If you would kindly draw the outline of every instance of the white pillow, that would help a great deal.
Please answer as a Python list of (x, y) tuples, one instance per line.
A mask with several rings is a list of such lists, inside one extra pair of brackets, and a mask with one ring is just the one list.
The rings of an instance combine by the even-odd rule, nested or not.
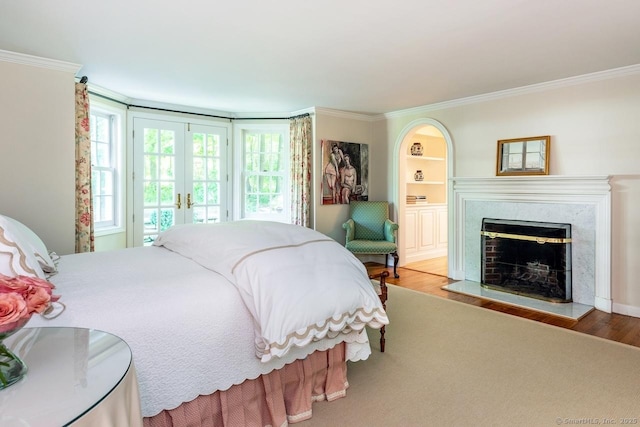
[(7, 217), (0, 216), (0, 273), (12, 277), (19, 275), (23, 275), (33, 277), (45, 278), (45, 275), (37, 260), (33, 254), (29, 246), (25, 241), (16, 226), (12, 222), (7, 220)]
[(57, 272), (57, 268), (48, 251), (46, 246), (39, 236), (28, 227), (22, 223), (12, 218), (6, 216), (0, 215), (4, 219), (14, 227), (11, 227), (13, 234), (18, 235), (20, 240), (25, 247), (24, 249), (31, 252), (38, 262), (41, 268), (44, 272), (49, 274)]

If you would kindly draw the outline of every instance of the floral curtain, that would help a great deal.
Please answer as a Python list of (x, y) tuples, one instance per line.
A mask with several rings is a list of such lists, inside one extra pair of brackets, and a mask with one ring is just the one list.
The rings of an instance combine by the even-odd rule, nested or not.
[(312, 149), (312, 121), (310, 115), (306, 115), (298, 117), (292, 118), (290, 122), (291, 172), (291, 222), (294, 224), (310, 227), (311, 223), (310, 216), (311, 194), (311, 173), (312, 161), (311, 157)]
[(75, 173), (76, 217), (75, 249), (76, 253), (94, 251), (94, 240), (91, 183), (91, 146), (89, 100), (87, 85), (84, 78), (75, 86), (75, 107), (76, 111), (75, 138), (75, 147), (76, 169)]

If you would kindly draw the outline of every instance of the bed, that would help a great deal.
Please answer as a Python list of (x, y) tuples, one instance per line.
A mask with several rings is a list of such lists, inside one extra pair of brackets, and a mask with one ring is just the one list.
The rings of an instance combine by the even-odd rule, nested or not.
[[(62, 304), (53, 318), (33, 317), (26, 327), (53, 326), (74, 326), (108, 331), (124, 339), (131, 347), (139, 384), (142, 413), (146, 426), (192, 425), (283, 425), (311, 418), (311, 403), (316, 400), (333, 400), (346, 395), (346, 362), (366, 359), (371, 351), (365, 326), (379, 329), (388, 323), (388, 318), (362, 263), (335, 241), (311, 229), (273, 222), (243, 220), (217, 224), (175, 226), (160, 234), (152, 246), (93, 253), (65, 255), (55, 262), (44, 254), (36, 254), (28, 263), (24, 258), (21, 265), (32, 266), (33, 274), (43, 274), (55, 285)], [(43, 252), (42, 244), (31, 234), (31, 250)], [(39, 271), (33, 260), (50, 271)], [(30, 232), (22, 229), (22, 237)]]

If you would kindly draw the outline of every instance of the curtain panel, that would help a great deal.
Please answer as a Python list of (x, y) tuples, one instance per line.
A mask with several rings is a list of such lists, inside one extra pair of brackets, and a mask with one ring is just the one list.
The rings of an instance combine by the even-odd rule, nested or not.
[(291, 174), (291, 222), (300, 226), (310, 227), (311, 223), (310, 215), (311, 195), (312, 140), (312, 120), (310, 115), (292, 118), (290, 122)]
[(86, 83), (79, 82), (75, 87), (75, 113), (76, 117), (75, 130), (75, 159), (76, 163), (75, 180), (76, 211), (75, 226), (76, 230), (75, 237), (75, 253), (92, 252), (94, 248), (94, 239), (91, 182), (91, 143), (89, 97)]

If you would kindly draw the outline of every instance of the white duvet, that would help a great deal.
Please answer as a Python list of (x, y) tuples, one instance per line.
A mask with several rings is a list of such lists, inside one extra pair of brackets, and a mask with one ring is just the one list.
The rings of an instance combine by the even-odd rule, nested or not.
[(331, 238), (308, 228), (275, 222), (255, 221), (238, 221), (216, 224), (176, 226), (160, 235), (154, 243), (179, 253), (222, 275), (237, 287), (246, 306), (254, 318), (256, 353), (264, 363), (275, 357), (282, 357), (293, 347), (299, 347), (320, 339), (363, 330), (366, 324), (377, 329), (389, 322), (362, 263), (354, 256)]
[[(209, 246), (216, 246), (236, 261), (237, 269), (229, 268), (218, 255), (187, 257), (177, 247), (170, 250), (157, 246), (61, 256), (58, 266), (58, 274), (50, 278), (67, 309), (58, 317), (50, 320), (35, 315), (26, 326), (71, 326), (97, 329), (112, 333), (124, 339), (132, 350), (139, 383), (143, 416), (153, 416), (165, 409), (172, 409), (201, 395), (206, 395), (279, 368), (316, 350), (325, 350), (343, 341), (347, 342), (347, 360), (355, 361), (368, 358), (370, 350), (364, 323), (376, 327), (387, 321), (361, 263), (348, 267), (342, 263), (353, 255), (333, 241), (317, 241), (318, 245), (345, 257), (309, 250), (317, 243), (299, 242), (303, 245), (279, 249), (263, 247), (245, 258), (237, 247), (249, 246), (254, 239), (250, 237), (242, 244), (239, 231), (232, 239), (226, 236), (195, 238), (185, 245), (192, 251), (210, 239)], [(267, 262), (263, 274), (249, 266), (255, 259)], [(319, 312), (327, 322), (316, 322), (313, 306), (323, 307)], [(236, 277), (251, 279), (239, 286)], [(334, 316), (337, 311), (347, 309), (345, 316)], [(330, 283), (335, 279), (344, 286), (337, 288)], [(277, 328), (294, 326), (293, 332)], [(269, 253), (273, 256), (270, 262), (265, 258)], [(264, 325), (259, 319), (268, 319)]]

